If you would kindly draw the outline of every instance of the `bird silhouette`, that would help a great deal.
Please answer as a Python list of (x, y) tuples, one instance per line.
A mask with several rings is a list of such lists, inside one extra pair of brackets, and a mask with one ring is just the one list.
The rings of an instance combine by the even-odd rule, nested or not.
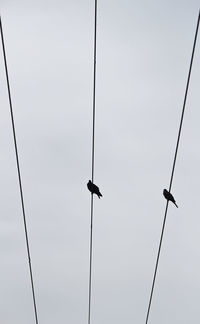
[(97, 186), (93, 183), (92, 182), (90, 179), (89, 182), (87, 184), (88, 189), (92, 194), (96, 194), (100, 200), (100, 197), (102, 197), (102, 195), (99, 190), (99, 187)]
[(169, 201), (173, 202), (178, 209), (178, 205), (177, 205), (175, 200), (173, 196), (170, 192), (165, 189), (164, 188), (163, 193), (164, 197)]

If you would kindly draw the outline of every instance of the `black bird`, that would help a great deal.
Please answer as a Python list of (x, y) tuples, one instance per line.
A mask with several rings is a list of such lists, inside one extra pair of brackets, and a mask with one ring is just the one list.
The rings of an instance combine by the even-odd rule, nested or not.
[(178, 208), (178, 207), (175, 200), (173, 196), (170, 192), (165, 189), (164, 188), (163, 193), (164, 197), (169, 201), (172, 201), (174, 203), (177, 208)]
[(89, 190), (92, 194), (96, 194), (99, 198), (103, 196), (102, 195), (99, 190), (99, 187), (95, 185), (95, 184), (91, 182), (91, 180), (89, 180), (89, 183), (88, 181), (87, 186)]

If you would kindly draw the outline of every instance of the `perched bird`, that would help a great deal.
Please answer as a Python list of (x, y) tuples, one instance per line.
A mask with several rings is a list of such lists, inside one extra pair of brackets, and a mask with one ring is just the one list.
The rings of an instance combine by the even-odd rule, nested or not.
[(164, 188), (163, 193), (164, 197), (169, 201), (171, 201), (176, 205), (177, 209), (178, 207), (175, 200), (173, 196), (170, 192), (165, 189)]
[(87, 186), (89, 190), (92, 194), (96, 194), (99, 198), (103, 196), (102, 195), (99, 190), (99, 187), (95, 185), (95, 184), (91, 182), (91, 180), (89, 180), (89, 183), (88, 181)]

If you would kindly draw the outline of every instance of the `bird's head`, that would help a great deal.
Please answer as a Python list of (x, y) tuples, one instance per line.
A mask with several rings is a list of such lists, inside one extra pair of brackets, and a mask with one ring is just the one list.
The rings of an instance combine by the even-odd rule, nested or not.
[(167, 193), (167, 190), (165, 188), (163, 191), (163, 194)]

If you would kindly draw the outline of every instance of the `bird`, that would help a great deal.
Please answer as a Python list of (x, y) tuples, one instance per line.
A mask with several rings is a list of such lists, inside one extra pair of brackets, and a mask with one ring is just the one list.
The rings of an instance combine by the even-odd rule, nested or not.
[(169, 201), (172, 201), (174, 203), (177, 208), (178, 208), (178, 205), (177, 205), (175, 200), (173, 196), (170, 192), (165, 189), (164, 188), (163, 193), (164, 197)]
[(93, 183), (92, 182), (90, 179), (87, 184), (88, 189), (92, 194), (96, 194), (100, 200), (100, 197), (102, 197), (102, 195), (99, 190), (99, 187), (97, 186)]

